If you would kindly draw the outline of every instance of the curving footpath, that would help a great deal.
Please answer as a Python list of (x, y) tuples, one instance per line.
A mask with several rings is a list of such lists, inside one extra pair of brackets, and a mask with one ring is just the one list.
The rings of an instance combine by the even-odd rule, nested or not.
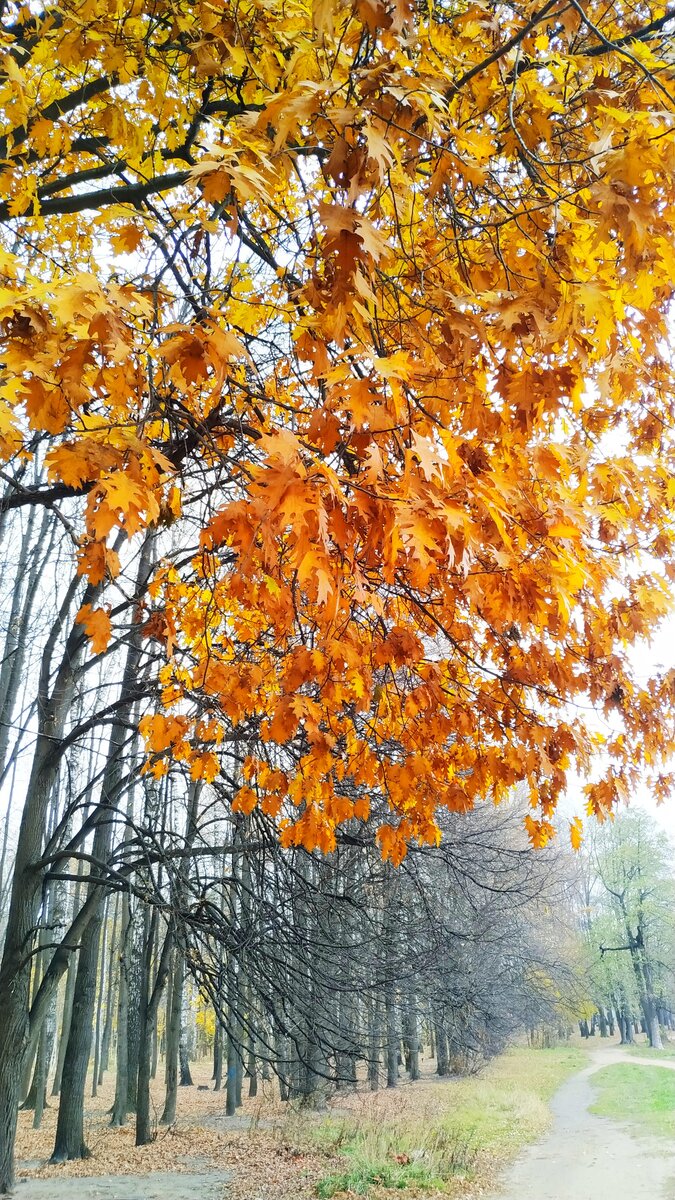
[(551, 1104), (555, 1122), (546, 1138), (522, 1154), (503, 1177), (501, 1188), (490, 1196), (488, 1200), (671, 1200), (675, 1195), (675, 1151), (666, 1140), (638, 1133), (628, 1126), (588, 1111), (595, 1098), (591, 1082), (593, 1074), (604, 1066), (623, 1063), (675, 1070), (675, 1061), (627, 1056), (616, 1046), (596, 1049), (591, 1056), (591, 1065), (569, 1079), (556, 1094)]

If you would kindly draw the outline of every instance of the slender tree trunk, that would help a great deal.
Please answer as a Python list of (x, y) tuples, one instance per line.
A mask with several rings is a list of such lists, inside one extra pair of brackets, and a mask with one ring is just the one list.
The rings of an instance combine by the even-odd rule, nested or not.
[(449, 1050), (447, 1034), (444, 1017), (441, 1004), (434, 1005), (434, 1019), (436, 1050), (437, 1074), (442, 1077), (449, 1075)]
[[(183, 1072), (185, 1066), (189, 1085), (191, 1081), (188, 1062), (181, 1057), (181, 1037), (185, 964), (185, 950), (177, 944), (173, 947), (173, 968), (169, 986), (166, 1023), (165, 1102), (160, 1122), (169, 1125), (173, 1124), (176, 1118), (179, 1057), (181, 1073), (181, 1084), (185, 1086)], [(188, 795), (185, 835), (185, 849), (190, 850), (194, 843), (198, 826), (198, 813), (201, 784), (197, 782), (191, 785)], [(175, 896), (175, 908), (180, 913), (186, 901), (189, 866), (189, 859), (186, 855), (179, 870)]]
[(416, 1006), (416, 997), (414, 992), (409, 990), (406, 1001), (405, 1024), (406, 1031), (405, 1035), (407, 1056), (407, 1064), (411, 1081), (416, 1081), (420, 1078), (419, 1059), (419, 1047), (418, 1024)]
[(274, 1044), (276, 1069), (279, 1085), (280, 1099), (285, 1102), (289, 1099), (288, 1074), (288, 1064), (284, 1052), (284, 1041), (283, 1036), (277, 1025), (275, 1025), (274, 1036)]
[(397, 1017), (395, 999), (395, 993), (393, 983), (388, 983), (385, 992), (385, 1006), (387, 1041), (387, 1088), (395, 1088), (398, 1083), (398, 1066), (399, 1036), (397, 1024)]
[(144, 960), (141, 978), (140, 1001), (141, 1020), (140, 1027), (136, 1119), (136, 1146), (144, 1145), (151, 1141), (150, 1108), (150, 1070), (151, 1052), (150, 1001), (149, 993), (150, 987), (150, 975), (156, 935), (156, 910), (151, 913), (146, 909), (144, 923)]
[(174, 952), (173, 969), (170, 993), (169, 1010), (167, 1014), (165, 1076), (166, 1093), (164, 1109), (161, 1118), (161, 1124), (172, 1125), (176, 1118), (178, 1079), (178, 1069), (184, 972), (185, 968), (183, 950), (177, 947)]
[(24, 667), (27, 651), (30, 644), (29, 626), (34, 607), (37, 585), (53, 543), (54, 533), (48, 538), (48, 529), (52, 519), (48, 512), (43, 512), (41, 528), (34, 544), (32, 538), (36, 512), (33, 508), (29, 514), (26, 531), (22, 539), (21, 548), (17, 565), (10, 612), (0, 668), (0, 774), (6, 763), (16, 702), (24, 675)]
[(109, 1054), (112, 1035), (113, 1022), (114, 1000), (116, 995), (115, 980), (115, 949), (117, 942), (117, 935), (119, 911), (119, 902), (120, 898), (118, 893), (115, 898), (114, 912), (109, 945), (109, 984), (106, 997), (106, 1012), (101, 1043), (100, 1065), (98, 1075), (98, 1085), (102, 1086), (104, 1075), (109, 1067)]
[(159, 1055), (159, 1043), (157, 1019), (155, 1019), (152, 1028), (152, 1043), (151, 1066), (151, 1079), (155, 1081), (157, 1074)]
[(100, 909), (95, 918), (90, 921), (83, 934), (80, 948), (71, 1023), (63, 1072), (55, 1144), (51, 1162), (57, 1163), (90, 1156), (84, 1140), (84, 1097), (87, 1071), (91, 1048), (94, 1014), (98, 957), (102, 920)]
[[(22, 1071), (30, 1034), (29, 1006), (30, 962), (40, 903), (41, 875), (35, 868), (40, 859), (51, 791), (57, 776), (59, 759), (55, 749), (61, 741), (74, 690), (74, 669), (81, 654), (84, 641), (82, 630), (75, 625), (69, 637), (50, 694), (49, 685), (52, 675), (52, 657), (63, 621), (81, 586), (79, 578), (72, 583), (61, 610), (63, 615), (53, 627), (43, 654), (38, 692), (38, 731), (33, 762), (17, 842), (12, 886), (0, 972), (0, 1162), (0, 1195), (11, 1191), (14, 1178), (14, 1148)], [(85, 600), (95, 599), (96, 589), (85, 590)]]
[(167, 928), (158, 961), (154, 983), (150, 988), (150, 978), (157, 935), (158, 916), (154, 909), (149, 924), (146, 942), (144, 980), (141, 1001), (141, 1030), (137, 1097), (136, 1146), (149, 1144), (152, 1139), (150, 1116), (150, 1096), (152, 1033), (156, 1026), (157, 1014), (169, 974), (174, 934), (174, 929), (172, 921)]
[(213, 1071), (214, 1091), (220, 1091), (222, 1085), (223, 1065), (223, 1048), (222, 1027), (220, 1024), (217, 1014), (214, 1034), (213, 1059)]
[(58, 1096), (61, 1088), (62, 1075), (72, 1016), (77, 964), (77, 956), (73, 955), (68, 964), (60, 1033), (58, 1043), (56, 1068), (51, 1092), (52, 1096)]
[(127, 1053), (128, 1059), (127, 1086), (127, 1111), (135, 1114), (137, 1106), (137, 1091), (140, 1054), (141, 1024), (141, 997), (143, 966), (143, 954), (139, 926), (132, 922), (132, 932), (130, 968), (128, 976)]
[(247, 1064), (247, 1073), (249, 1080), (249, 1085), (248, 1094), (249, 1098), (253, 1098), (257, 1097), (258, 1085), (258, 1081), (255, 1052), (253, 1043), (249, 1041)]
[(185, 990), (183, 990), (181, 1004), (180, 1023), (179, 1046), (179, 1086), (193, 1086), (193, 1082), (190, 1069), (190, 1063), (188, 1041), (188, 1035), (186, 1019), (186, 1001)]
[(375, 995), (370, 997), (370, 1014), (368, 1076), (370, 1091), (378, 1091), (380, 1084), (381, 1057), (383, 1038), (383, 1008), (381, 995), (378, 989)]
[(101, 967), (98, 985), (98, 996), (96, 1006), (96, 1011), (94, 1037), (94, 1062), (92, 1078), (92, 1097), (96, 1097), (100, 1064), (102, 1028), (102, 1021), (103, 999), (104, 995), (109, 988), (109, 979), (110, 969), (106, 953), (106, 929), (108, 909), (108, 901), (107, 897), (104, 906), (101, 933), (100, 955)]
[(194, 1086), (191, 1072), (189, 1055), (185, 1025), (181, 1023), (181, 1032), (179, 1046), (179, 1054), (180, 1078), (179, 1083), (181, 1087), (189, 1087)]
[(56, 1030), (56, 996), (54, 994), (49, 1012), (42, 1026), (38, 1046), (38, 1059), (39, 1069), (36, 1074), (36, 1099), (33, 1126), (36, 1130), (40, 1128), (44, 1110), (47, 1105), (47, 1087), (49, 1070), (54, 1047)]
[(117, 1026), (116, 1085), (111, 1120), (112, 1125), (118, 1127), (126, 1123), (128, 1112), (128, 983), (130, 964), (130, 944), (132, 933), (130, 902), (128, 894), (125, 892), (122, 899), (122, 909), (120, 935), (119, 976)]
[(228, 1022), (225, 1041), (226, 1051), (226, 1116), (235, 1116), (237, 1105), (237, 1081), (239, 1057), (232, 1027), (234, 1018), (233, 1013), (236, 994), (236, 981), (232, 959), (227, 965)]

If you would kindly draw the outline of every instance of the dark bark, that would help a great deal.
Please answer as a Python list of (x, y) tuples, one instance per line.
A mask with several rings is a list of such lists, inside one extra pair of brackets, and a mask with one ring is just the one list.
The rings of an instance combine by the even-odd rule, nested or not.
[(99, 910), (95, 918), (90, 921), (82, 937), (76, 978), (72, 1017), (64, 1065), (55, 1143), (51, 1161), (55, 1163), (90, 1156), (84, 1138), (84, 1097), (87, 1071), (92, 1041), (98, 957), (103, 911)]
[(103, 998), (109, 988), (109, 964), (106, 952), (106, 925), (108, 905), (107, 899), (104, 908), (101, 932), (100, 958), (101, 964), (100, 976), (98, 983), (98, 995), (96, 1005), (96, 1010), (94, 1036), (94, 1059), (91, 1096), (96, 1098), (100, 1065), (102, 1025)]
[[(185, 974), (185, 951), (177, 942), (173, 949), (173, 962), (168, 994), (166, 1021), (165, 1102), (160, 1124), (172, 1125), (176, 1118), (179, 1058), (181, 1051), (181, 1032), (184, 978)], [(192, 783), (189, 791), (185, 833), (185, 849), (190, 852), (196, 835), (201, 783)], [(186, 901), (189, 865), (189, 856), (182, 860), (178, 875), (174, 898), (175, 909), (180, 913)], [(187, 1061), (181, 1057), (181, 1085), (186, 1086), (192, 1084)], [(184, 1065), (189, 1079), (184, 1083)]]
[(228, 965), (227, 975), (228, 1019), (228, 1026), (225, 1039), (226, 1057), (226, 1116), (235, 1116), (238, 1095), (237, 1080), (239, 1064), (239, 1054), (232, 1028), (233, 1020), (233, 1011), (237, 995), (237, 983), (233, 965)]
[(172, 1125), (176, 1118), (178, 1078), (178, 1067), (181, 1021), (183, 985), (185, 967), (183, 951), (177, 947), (174, 952), (172, 976), (170, 988), (170, 997), (167, 1015), (166, 1046), (165, 1079), (166, 1092), (164, 1109), (160, 1120), (162, 1124)]
[(397, 1024), (396, 1000), (393, 984), (389, 983), (386, 988), (385, 995), (386, 1028), (387, 1044), (387, 1088), (395, 1088), (398, 1083), (398, 1066), (399, 1036)]
[(62, 1076), (71, 1022), (77, 969), (77, 956), (73, 955), (68, 965), (67, 972), (60, 1036), (58, 1041), (57, 1060), (51, 1095), (55, 1096), (59, 1095), (61, 1088)]
[(181, 1087), (193, 1086), (193, 1080), (191, 1075), (189, 1055), (187, 1040), (187, 1033), (181, 1012), (181, 1017), (179, 1043), (179, 1066), (180, 1070), (179, 1083)]
[(219, 1091), (222, 1085), (223, 1063), (222, 1026), (220, 1025), (218, 1016), (216, 1013), (216, 1023), (214, 1035), (213, 1058), (214, 1059), (213, 1070), (214, 1091)]
[(419, 1047), (418, 1024), (415, 992), (409, 991), (406, 1002), (405, 1023), (405, 1035), (407, 1068), (412, 1082), (420, 1078), (419, 1057)]
[(249, 1081), (248, 1095), (250, 1099), (257, 1097), (258, 1081), (254, 1038), (252, 1032), (249, 1036), (247, 1055), (247, 1074)]
[(382, 1048), (384, 1039), (383, 1032), (383, 1008), (382, 999), (379, 992), (369, 998), (369, 1042), (368, 1079), (370, 1091), (378, 1091), (380, 1084), (380, 1079)]
[(168, 978), (173, 938), (173, 925), (167, 928), (152, 989), (150, 983), (154, 949), (157, 936), (158, 911), (154, 910), (146, 925), (146, 930), (143, 978), (141, 996), (141, 1028), (137, 1096), (136, 1145), (141, 1146), (149, 1143), (152, 1139), (150, 1116), (150, 1092), (152, 1033), (161, 999)]
[(40, 1129), (44, 1109), (47, 1105), (46, 1097), (48, 1073), (53, 1049), (54, 1035), (53, 1021), (51, 1019), (44, 1022), (39, 1037), (34, 1080), (35, 1086), (35, 1096), (33, 1128)]
[(440, 1006), (436, 1006), (434, 1013), (435, 1043), (436, 1049), (436, 1063), (438, 1075), (444, 1077), (450, 1073), (449, 1058), (449, 1048), (444, 1016)]
[[(53, 627), (43, 652), (38, 690), (38, 729), (33, 760), (16, 847), (13, 879), (0, 972), (0, 1092), (0, 1195), (10, 1191), (14, 1181), (14, 1148), (22, 1071), (30, 1035), (29, 1001), (30, 963), (38, 917), (42, 881), (41, 874), (34, 869), (41, 855), (49, 802), (58, 771), (59, 758), (56, 748), (61, 743), (66, 719), (74, 693), (74, 671), (85, 643), (81, 628), (75, 624), (68, 636), (61, 661), (54, 678), (52, 674), (52, 658), (63, 622), (80, 589), (80, 578), (72, 582), (61, 610), (62, 615)], [(88, 602), (95, 600), (96, 589), (87, 588), (83, 599)]]
[(143, 968), (143, 959), (142, 944), (139, 939), (136, 925), (132, 923), (131, 957), (127, 979), (128, 995), (127, 1030), (127, 1112), (136, 1113), (139, 1063), (141, 1046), (141, 999)]
[(126, 1123), (128, 1112), (128, 1075), (129, 1071), (128, 1054), (128, 1020), (129, 1002), (128, 979), (130, 969), (131, 955), (132, 920), (129, 897), (125, 892), (122, 901), (122, 910), (120, 936), (119, 973), (117, 1021), (117, 1049), (115, 1094), (111, 1117), (111, 1125), (119, 1127)]

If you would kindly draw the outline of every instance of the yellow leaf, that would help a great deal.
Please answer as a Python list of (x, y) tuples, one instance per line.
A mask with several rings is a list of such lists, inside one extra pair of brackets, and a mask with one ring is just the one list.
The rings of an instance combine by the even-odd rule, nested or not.
[(567, 521), (562, 520), (556, 522), (548, 528), (548, 536), (577, 541), (580, 540), (582, 535), (579, 529)]
[(575, 817), (570, 823), (570, 841), (574, 851), (578, 851), (583, 841), (583, 823), (581, 817)]

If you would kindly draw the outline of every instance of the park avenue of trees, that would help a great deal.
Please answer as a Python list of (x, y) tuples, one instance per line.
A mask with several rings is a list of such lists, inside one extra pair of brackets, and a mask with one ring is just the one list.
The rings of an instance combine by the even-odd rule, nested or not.
[[(59, 1102), (54, 1161), (85, 1155), (84, 1094), (115, 1072), (114, 1125), (134, 1120), (139, 1145), (155, 1134), (149, 1079), (166, 1072), (164, 1122), (171, 1124), (193, 1054), (209, 1053), (227, 1113), (268, 1074), (285, 1096), (320, 1106), (334, 1088), (394, 1086), (403, 1070), (415, 1078), (423, 1045), (441, 1074), (470, 1070), (521, 1034), (547, 1041), (579, 1021), (587, 1034), (643, 1027), (654, 1046), (671, 1023), (673, 948), (667, 850), (646, 817), (622, 812), (640, 790), (666, 802), (673, 791), (675, 668), (650, 666), (648, 640), (671, 608), (675, 563), (675, 369), (671, 342), (675, 244), (675, 9), (659, 2), (450, 0), (429, 6), (406, 0), (155, 0), (10, 0), (0, 5), (0, 790), (5, 818), (0, 853), (0, 1194), (12, 1190), (17, 1112)], [(557, 810), (574, 789), (571, 821)]]

